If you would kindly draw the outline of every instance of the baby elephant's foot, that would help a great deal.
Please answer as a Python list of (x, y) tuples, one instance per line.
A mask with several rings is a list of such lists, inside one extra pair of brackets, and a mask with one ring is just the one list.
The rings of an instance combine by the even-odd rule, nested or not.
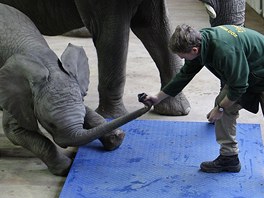
[(125, 136), (125, 134), (121, 129), (117, 129), (113, 131), (112, 132), (105, 135), (98, 140), (100, 140), (104, 147), (104, 149), (109, 151), (117, 149), (122, 143)]

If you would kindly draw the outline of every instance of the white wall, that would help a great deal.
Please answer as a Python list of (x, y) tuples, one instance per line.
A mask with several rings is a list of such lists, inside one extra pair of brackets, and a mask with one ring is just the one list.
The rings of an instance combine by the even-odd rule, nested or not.
[(264, 19), (264, 0), (262, 0), (262, 16)]
[(257, 13), (262, 15), (264, 18), (263, 8), (264, 10), (264, 0), (246, 0), (247, 4), (251, 6)]

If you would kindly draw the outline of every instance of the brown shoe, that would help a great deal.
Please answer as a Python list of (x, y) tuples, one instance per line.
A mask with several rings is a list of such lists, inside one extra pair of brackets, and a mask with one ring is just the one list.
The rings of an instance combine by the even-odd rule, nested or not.
[(239, 160), (238, 155), (228, 156), (219, 155), (215, 160), (211, 161), (202, 162), (200, 166), (201, 170), (201, 171), (209, 173), (229, 172), (239, 172), (241, 168), (241, 165)]

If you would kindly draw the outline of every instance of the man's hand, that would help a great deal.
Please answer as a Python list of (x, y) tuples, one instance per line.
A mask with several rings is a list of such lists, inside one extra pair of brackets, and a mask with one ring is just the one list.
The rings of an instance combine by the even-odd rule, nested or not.
[(144, 98), (143, 103), (147, 105), (155, 105), (159, 103), (164, 99), (170, 96), (166, 94), (162, 91), (161, 91), (155, 95), (151, 96), (152, 95), (148, 95)]
[(156, 96), (146, 96), (146, 98), (145, 98), (143, 103), (147, 105), (155, 105), (159, 103), (160, 101), (158, 97)]
[(211, 110), (207, 115), (207, 118), (210, 123), (213, 123), (218, 120), (222, 118), (221, 117), (223, 116), (223, 110), (222, 112), (220, 111), (219, 110), (217, 106)]
[[(224, 111), (233, 105), (236, 101), (233, 101), (229, 100), (227, 96), (225, 96), (223, 100), (207, 114), (207, 118), (209, 122), (213, 123), (218, 120), (223, 116)], [(221, 111), (220, 112), (220, 107), (223, 110)]]

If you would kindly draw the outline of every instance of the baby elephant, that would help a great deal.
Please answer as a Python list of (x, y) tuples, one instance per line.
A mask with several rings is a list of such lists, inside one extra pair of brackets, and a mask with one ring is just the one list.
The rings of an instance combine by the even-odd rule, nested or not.
[(120, 119), (107, 123), (104, 118), (84, 105), (83, 98), (86, 94), (87, 89), (89, 82), (89, 76), (88, 59), (83, 48), (69, 44), (59, 60), (55, 53), (51, 50), (43, 37), (29, 18), (19, 11), (4, 4), (0, 4), (0, 105), (3, 110), (3, 126), (5, 134), (14, 144), (19, 145), (31, 151), (47, 165), (51, 173), (58, 175), (65, 175), (68, 173), (72, 160), (61, 152), (54, 143), (41, 132), (37, 124), (40, 123), (52, 137), (55, 143), (61, 147), (74, 146), (79, 146), (90, 142), (99, 138), (105, 149), (112, 150), (119, 147), (124, 137), (124, 132), (117, 128), (129, 121), (128, 119)]

